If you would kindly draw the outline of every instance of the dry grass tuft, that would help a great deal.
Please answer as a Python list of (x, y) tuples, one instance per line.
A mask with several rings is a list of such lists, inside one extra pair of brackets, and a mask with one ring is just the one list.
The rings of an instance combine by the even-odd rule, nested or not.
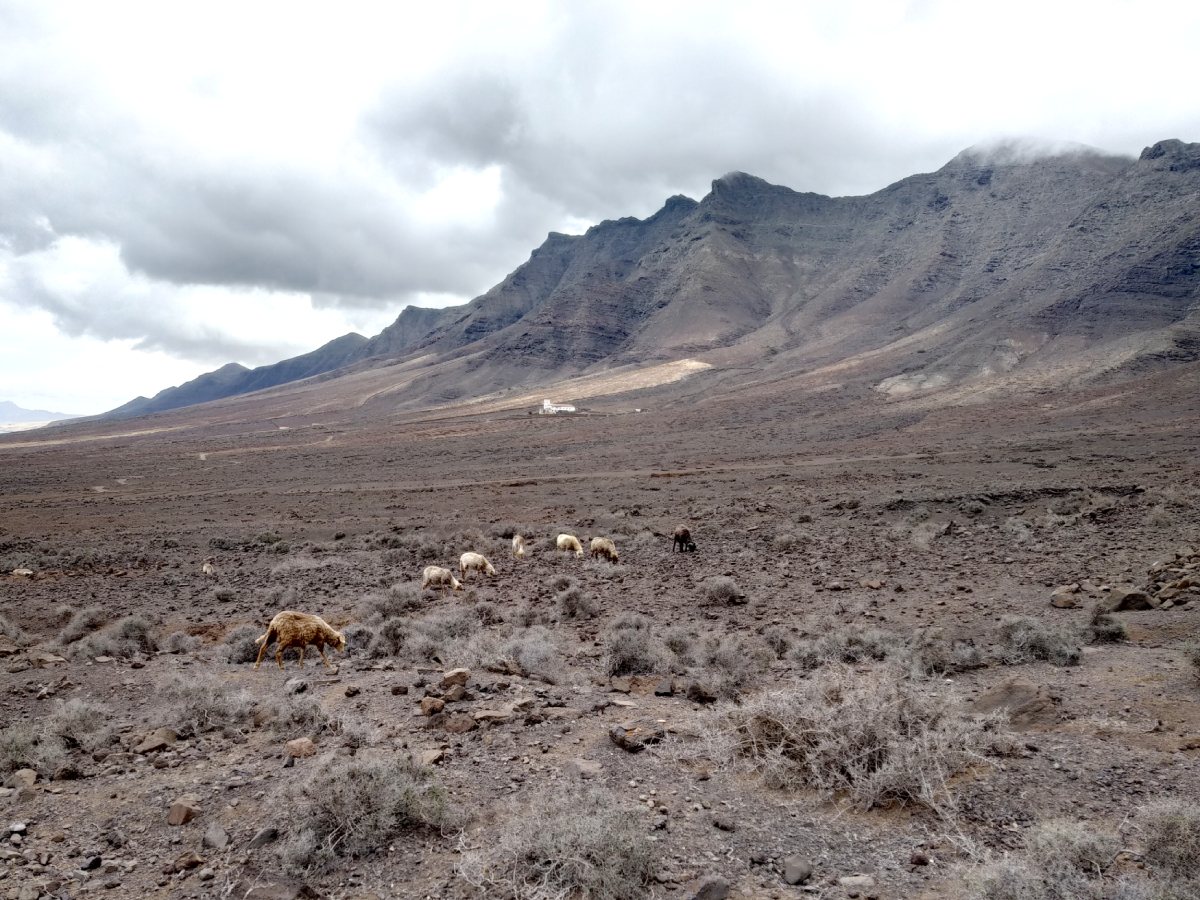
[(1075, 630), (1030, 617), (1007, 616), (1000, 622), (998, 640), (998, 652), (1002, 661), (1011, 664), (1043, 660), (1062, 666), (1078, 665), (1082, 656), (1078, 634)]

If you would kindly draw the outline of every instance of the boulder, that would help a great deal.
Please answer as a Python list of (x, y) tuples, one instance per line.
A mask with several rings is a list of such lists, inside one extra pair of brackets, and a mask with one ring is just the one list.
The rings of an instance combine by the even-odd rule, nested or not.
[(609, 732), (610, 740), (617, 746), (631, 753), (641, 752), (648, 745), (656, 743), (665, 738), (665, 730), (657, 723), (651, 720), (643, 720), (639, 722), (613, 726)]
[(783, 859), (783, 880), (790, 885), (802, 884), (809, 880), (814, 872), (811, 864), (805, 857), (798, 855), (793, 855)]
[(178, 739), (178, 734), (172, 729), (168, 727), (162, 727), (146, 735), (135, 748), (135, 753), (144, 754), (163, 751), (175, 744)]
[(231, 839), (227, 831), (218, 823), (213, 822), (208, 828), (202, 839), (202, 846), (209, 849), (222, 850), (229, 846)]
[(465, 668), (455, 668), (444, 673), (440, 683), (440, 690), (446, 691), (455, 685), (465, 687), (470, 679), (471, 673), (469, 669)]
[(987, 713), (1003, 710), (1008, 713), (1010, 722), (1016, 729), (1037, 724), (1049, 724), (1057, 721), (1059, 699), (1053, 696), (1044, 685), (1038, 685), (1020, 676), (1014, 676), (976, 698), (972, 706), (974, 713)]
[(1106, 611), (1113, 612), (1120, 611), (1143, 610), (1156, 609), (1161, 603), (1144, 591), (1122, 587), (1115, 587), (1110, 590), (1105, 605)]
[(466, 713), (460, 712), (447, 716), (442, 725), (443, 730), (453, 734), (463, 734), (472, 731), (478, 727), (477, 721), (470, 715)]
[(32, 788), (36, 783), (38, 775), (34, 769), (22, 768), (14, 771), (7, 781), (8, 786), (16, 789), (27, 788)]
[(730, 883), (722, 877), (710, 875), (698, 878), (684, 886), (681, 895), (686, 900), (725, 900), (730, 894)]
[(316, 755), (317, 749), (315, 744), (309, 737), (302, 737), (287, 742), (285, 748), (287, 755), (292, 758), (304, 758)]
[(168, 815), (168, 826), (180, 826), (194, 819), (201, 811), (198, 798), (193, 795), (184, 795), (171, 804)]
[(420, 702), (420, 708), (423, 715), (427, 716), (431, 716), (442, 711), (445, 706), (445, 701), (439, 698), (429, 697), (423, 697)]

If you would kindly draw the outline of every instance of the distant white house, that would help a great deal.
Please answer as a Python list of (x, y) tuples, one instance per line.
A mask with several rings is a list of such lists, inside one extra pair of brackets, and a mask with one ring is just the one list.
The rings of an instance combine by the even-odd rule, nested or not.
[(542, 408), (540, 414), (547, 415), (552, 415), (560, 413), (572, 413), (576, 412), (576, 407), (568, 404), (554, 404), (550, 399), (544, 399)]

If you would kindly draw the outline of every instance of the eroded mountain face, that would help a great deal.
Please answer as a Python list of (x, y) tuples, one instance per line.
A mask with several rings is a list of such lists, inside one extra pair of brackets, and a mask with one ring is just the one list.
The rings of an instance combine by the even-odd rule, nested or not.
[(935, 173), (912, 176), (869, 196), (838, 198), (797, 192), (739, 172), (717, 179), (701, 202), (674, 196), (652, 217), (601, 222), (579, 237), (553, 234), (501, 283), (466, 305), (438, 310), (409, 308), (377, 337), (343, 344), (301, 366), (254, 378), (252, 372), (215, 380), (226, 395), (276, 384), (293, 370), (298, 379), (339, 369), (420, 360), (397, 402), (410, 406), (469, 397), (615, 367), (696, 358), (724, 370), (812, 380), (831, 368), (866, 379), (883, 394), (1018, 388), (1114, 377), (1200, 357), (1200, 146), (1169, 139), (1146, 149), (1137, 160), (1080, 149), (1031, 160), (1011, 147), (964, 151)]

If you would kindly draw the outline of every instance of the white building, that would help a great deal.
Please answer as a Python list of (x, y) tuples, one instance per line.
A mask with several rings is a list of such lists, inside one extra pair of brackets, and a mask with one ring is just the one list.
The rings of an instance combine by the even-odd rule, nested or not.
[(554, 404), (550, 399), (544, 399), (541, 414), (546, 415), (551, 415), (559, 413), (572, 413), (576, 412), (576, 407), (572, 405), (562, 404)]

